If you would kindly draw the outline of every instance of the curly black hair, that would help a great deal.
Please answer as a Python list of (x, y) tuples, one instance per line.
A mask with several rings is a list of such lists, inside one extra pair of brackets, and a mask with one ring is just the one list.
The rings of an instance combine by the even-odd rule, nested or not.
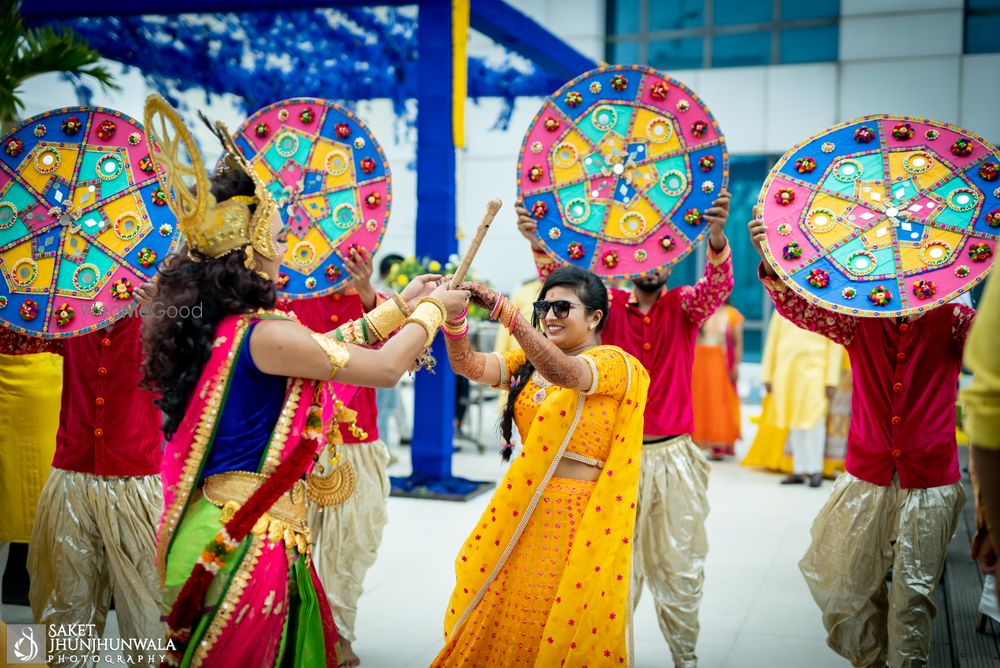
[[(159, 394), (154, 403), (164, 412), (163, 433), (168, 440), (173, 436), (185, 414), (191, 395), (210, 356), (217, 325), (225, 316), (274, 308), (277, 298), (274, 282), (246, 266), (247, 254), (242, 248), (214, 259), (203, 257), (192, 251), (184, 250), (165, 259), (159, 270), (155, 297), (145, 312), (142, 330), (144, 360), (142, 386)], [(211, 192), (219, 203), (237, 195), (254, 195), (254, 184), (242, 170), (233, 169), (212, 178)]]

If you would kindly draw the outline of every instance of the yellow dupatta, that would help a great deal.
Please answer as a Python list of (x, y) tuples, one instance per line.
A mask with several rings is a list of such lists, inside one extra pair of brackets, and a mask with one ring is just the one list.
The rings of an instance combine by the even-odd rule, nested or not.
[[(635, 358), (614, 346), (599, 346), (583, 353), (600, 374), (624, 370), (627, 386), (614, 422), (614, 444), (583, 515), (543, 634), (536, 666), (631, 664), (631, 612), (630, 593), (632, 550), (642, 448), (643, 413), (649, 382), (648, 373)], [(580, 421), (586, 396), (584, 392), (564, 389), (550, 394), (542, 403), (520, 451), (456, 559), (456, 584), (445, 617), (445, 639), (450, 638), (464, 623), (503, 568), (538, 503)]]

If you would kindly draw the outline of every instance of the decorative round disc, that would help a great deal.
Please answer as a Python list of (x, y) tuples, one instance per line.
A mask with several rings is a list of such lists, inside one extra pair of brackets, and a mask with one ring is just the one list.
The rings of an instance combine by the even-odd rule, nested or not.
[(537, 240), (550, 255), (610, 279), (636, 277), (681, 261), (704, 237), (709, 229), (703, 214), (728, 182), (728, 157), (724, 139), (710, 111), (688, 87), (664, 74), (642, 65), (599, 67), (567, 83), (545, 101), (525, 135), (518, 162), (518, 197), (538, 222)]
[(367, 126), (349, 111), (328, 100), (316, 98), (296, 98), (274, 103), (255, 112), (238, 128), (236, 142), (281, 205), (282, 215), (289, 229), (288, 248), (277, 283), (282, 296), (296, 298), (317, 297), (340, 289), (352, 280), (342, 264), (352, 248), (363, 248), (373, 256), (380, 245), (389, 217), (391, 201), (391, 177), (384, 153)]
[(175, 220), (160, 190), (141, 123), (119, 112), (103, 108), (82, 106), (49, 111), (22, 122), (0, 141), (0, 324), (26, 334), (47, 338), (67, 338), (102, 328), (131, 313), (137, 307), (132, 290), (153, 278), (159, 263), (174, 249), (178, 236)]
[(944, 304), (981, 282), (991, 269), (1000, 231), (1000, 153), (985, 140), (960, 128), (939, 122), (900, 116), (875, 115), (840, 124), (802, 142), (784, 155), (773, 168), (761, 191), (758, 206), (768, 227), (764, 250), (778, 274), (791, 288), (825, 308), (862, 316), (894, 317), (922, 312)]

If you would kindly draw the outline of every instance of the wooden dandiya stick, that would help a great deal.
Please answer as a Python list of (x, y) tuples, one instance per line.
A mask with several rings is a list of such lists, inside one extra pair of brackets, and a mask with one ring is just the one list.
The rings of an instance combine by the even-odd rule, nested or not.
[(493, 198), (487, 204), (486, 211), (471, 243), (470, 246), (457, 269), (450, 284), (450, 289), (457, 289), (465, 279), (467, 272), (484, 239), (487, 232), (495, 216), (502, 206), (502, 201), (498, 198)]

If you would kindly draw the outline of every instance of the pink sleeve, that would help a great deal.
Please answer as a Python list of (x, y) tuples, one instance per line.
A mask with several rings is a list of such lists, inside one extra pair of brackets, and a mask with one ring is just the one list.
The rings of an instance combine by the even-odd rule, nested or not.
[(56, 354), (62, 354), (63, 350), (62, 340), (40, 338), (27, 336), (0, 326), (0, 354), (17, 355), (33, 354), (46, 352)]
[(763, 272), (763, 264), (759, 268), (759, 277), (768, 291), (777, 311), (788, 320), (802, 329), (822, 335), (838, 344), (848, 346), (853, 339), (857, 323), (857, 318), (827, 310), (811, 303), (797, 294), (778, 279), (769, 278)]
[(704, 276), (693, 285), (680, 288), (681, 306), (692, 324), (699, 327), (720, 307), (724, 304), (727, 297), (731, 294), (734, 284), (732, 261), (729, 245), (727, 241), (726, 248), (717, 252), (708, 244), (707, 258)]

